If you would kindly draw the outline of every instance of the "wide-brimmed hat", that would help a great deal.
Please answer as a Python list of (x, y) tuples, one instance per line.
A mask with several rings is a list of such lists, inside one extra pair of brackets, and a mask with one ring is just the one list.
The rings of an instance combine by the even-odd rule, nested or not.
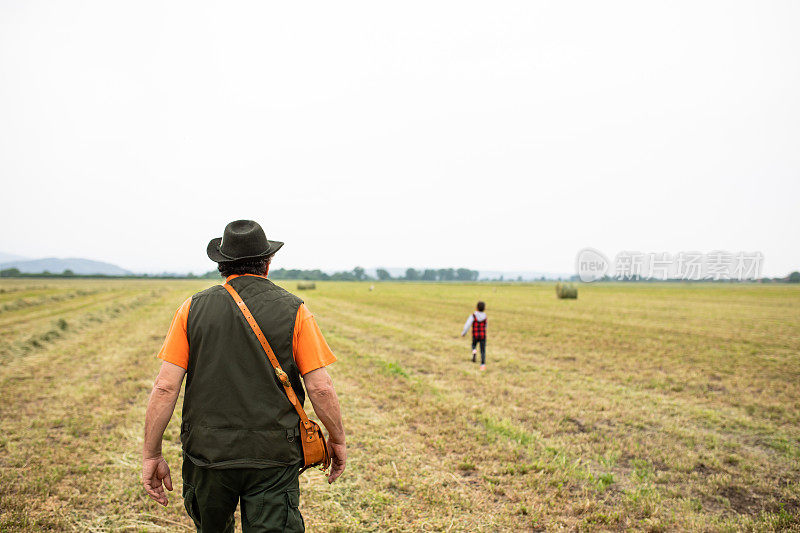
[(276, 252), (283, 246), (284, 242), (268, 240), (262, 228), (257, 222), (250, 220), (237, 220), (226, 225), (222, 238), (215, 238), (210, 241), (207, 248), (208, 257), (217, 263), (228, 262), (245, 259), (252, 259), (270, 256)]

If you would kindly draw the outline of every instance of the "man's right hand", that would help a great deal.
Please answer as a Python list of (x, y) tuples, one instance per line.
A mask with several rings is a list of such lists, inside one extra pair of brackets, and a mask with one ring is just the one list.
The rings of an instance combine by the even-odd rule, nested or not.
[(331, 469), (328, 478), (329, 484), (334, 482), (345, 470), (347, 452), (346, 451), (346, 443), (336, 443), (329, 439), (327, 442), (328, 451), (331, 458)]

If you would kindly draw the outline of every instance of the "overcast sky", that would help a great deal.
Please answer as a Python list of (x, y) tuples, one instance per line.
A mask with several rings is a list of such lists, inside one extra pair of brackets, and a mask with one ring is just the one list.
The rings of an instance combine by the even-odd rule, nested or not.
[(134, 271), (207, 271), (215, 266), (205, 256), (206, 245), (231, 219), (252, 218), (263, 224), (269, 238), (287, 242), (273, 265), (300, 268), (405, 266), (573, 272), (576, 251), (588, 245), (604, 252), (762, 251), (765, 274), (782, 275), (800, 267), (800, 2), (463, 2), (235, 2), (46, 2), (0, 0), (0, 251), (32, 257), (81, 257), (109, 261)]

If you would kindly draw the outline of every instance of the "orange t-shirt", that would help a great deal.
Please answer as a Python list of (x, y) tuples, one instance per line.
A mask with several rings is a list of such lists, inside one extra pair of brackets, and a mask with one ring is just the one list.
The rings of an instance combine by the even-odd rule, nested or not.
[[(297, 310), (293, 335), (293, 355), (301, 375), (326, 366), (336, 361), (335, 357), (324, 338), (313, 316), (303, 303)], [(188, 368), (189, 350), (187, 331), (187, 323), (191, 300), (191, 296), (180, 307), (175, 314), (168, 333), (158, 355), (161, 359), (186, 369)], [(227, 281), (239, 276), (228, 276)]]

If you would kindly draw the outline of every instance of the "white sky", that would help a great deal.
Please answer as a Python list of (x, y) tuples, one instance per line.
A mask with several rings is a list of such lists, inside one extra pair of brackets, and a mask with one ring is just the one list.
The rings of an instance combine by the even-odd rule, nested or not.
[(274, 267), (316, 268), (406, 266), (573, 272), (576, 251), (590, 245), (612, 256), (620, 250), (663, 252), (727, 250), (764, 252), (766, 274), (781, 275), (800, 267), (800, 2), (463, 2), (236, 2), (43, 2), (0, 0), (0, 251), (29, 256), (84, 257), (109, 261), (136, 271), (211, 270), (204, 248), (231, 219), (256, 218), (270, 237), (287, 242)]

